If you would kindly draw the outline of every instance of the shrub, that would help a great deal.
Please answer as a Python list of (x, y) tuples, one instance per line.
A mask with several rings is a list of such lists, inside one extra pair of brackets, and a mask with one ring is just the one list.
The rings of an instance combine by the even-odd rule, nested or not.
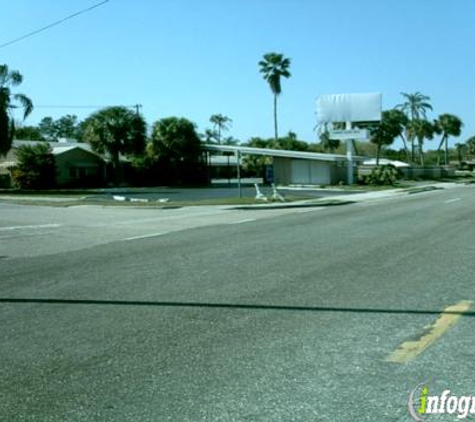
[(362, 176), (360, 179), (361, 184), (374, 185), (394, 185), (400, 177), (400, 173), (394, 166), (390, 165), (382, 165), (374, 168), (369, 175)]
[(56, 171), (55, 162), (51, 147), (45, 143), (40, 143), (33, 146), (23, 146), (18, 149), (17, 154), (18, 163), (17, 168), (13, 170), (12, 174), (14, 182), (22, 189), (45, 189), (55, 187)]
[(10, 188), (11, 186), (11, 182), (10, 175), (6, 174), (1, 174), (0, 177), (0, 188), (4, 189), (5, 188)]

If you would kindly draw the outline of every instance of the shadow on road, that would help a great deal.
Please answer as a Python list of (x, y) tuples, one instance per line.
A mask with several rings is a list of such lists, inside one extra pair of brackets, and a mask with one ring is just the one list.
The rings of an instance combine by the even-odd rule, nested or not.
[(474, 317), (475, 311), (456, 311), (432, 310), (402, 309), (363, 308), (335, 307), (303, 306), (268, 305), (262, 304), (239, 304), (217, 303), (184, 302), (146, 301), (99, 300), (87, 300), (40, 298), (0, 298), (0, 303), (51, 304), (78, 305), (94, 305), (101, 306), (105, 305), (120, 306), (168, 307), (204, 308), (215, 309), (237, 309), (260, 310), (287, 311), (312, 312), (330, 312), (353, 313), (405, 314), (428, 315), (450, 314)]

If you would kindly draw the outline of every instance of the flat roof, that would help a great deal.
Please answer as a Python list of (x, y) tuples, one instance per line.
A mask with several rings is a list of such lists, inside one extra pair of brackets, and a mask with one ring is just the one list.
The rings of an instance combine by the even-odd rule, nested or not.
[[(309, 152), (285, 150), (263, 148), (259, 148), (243, 146), (219, 145), (211, 144), (204, 144), (203, 149), (208, 151), (231, 152), (252, 155), (260, 155), (276, 157), (281, 157), (331, 162), (343, 162), (347, 161), (346, 155), (332, 154)], [(358, 161), (362, 161), (366, 159), (365, 157), (353, 156), (353, 160)]]

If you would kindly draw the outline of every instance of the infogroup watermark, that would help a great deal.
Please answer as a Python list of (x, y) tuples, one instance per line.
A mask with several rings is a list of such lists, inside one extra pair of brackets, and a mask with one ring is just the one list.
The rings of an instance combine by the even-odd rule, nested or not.
[(430, 395), (429, 387), (424, 384), (420, 384), (410, 393), (409, 400), (409, 411), (412, 417), (416, 421), (425, 421), (425, 415), (440, 414), (456, 415), (458, 419), (462, 420), (475, 413), (475, 396), (462, 396), (452, 395), (450, 390), (445, 390), (439, 395)]

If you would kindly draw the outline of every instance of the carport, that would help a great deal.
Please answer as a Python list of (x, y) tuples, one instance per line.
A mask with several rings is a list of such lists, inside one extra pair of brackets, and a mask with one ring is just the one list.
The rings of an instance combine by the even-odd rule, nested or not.
[[(232, 152), (237, 156), (238, 167), (240, 167), (241, 158), (243, 154), (268, 156), (273, 158), (274, 179), (276, 184), (283, 185), (299, 184), (320, 185), (336, 184), (347, 179), (347, 157), (344, 155), (282, 150), (239, 146), (219, 145), (205, 144), (203, 148), (205, 151)], [(354, 162), (363, 161), (364, 157), (353, 157)]]

